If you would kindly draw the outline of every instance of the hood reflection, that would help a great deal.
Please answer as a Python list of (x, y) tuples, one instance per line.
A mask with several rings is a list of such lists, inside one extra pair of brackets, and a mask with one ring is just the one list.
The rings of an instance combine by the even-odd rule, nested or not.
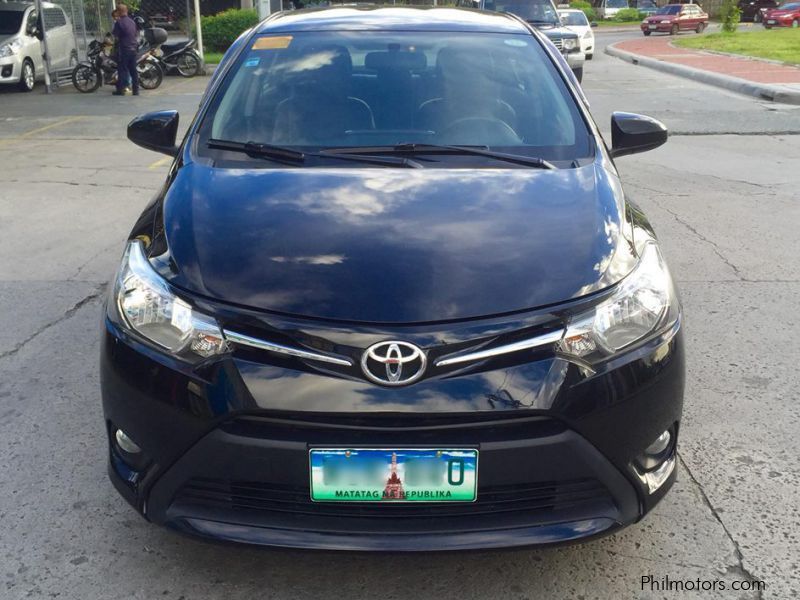
[(371, 169), (215, 169), (192, 163), (182, 169), (164, 201), (165, 232), (176, 271), (171, 275), (175, 285), (225, 302), (301, 316), (376, 323), (425, 322), (477, 317), (523, 310), (561, 302), (604, 288), (629, 272), (634, 258), (625, 234), (624, 205), (618, 183), (592, 164), (582, 168), (539, 171), (525, 169), (431, 170)]

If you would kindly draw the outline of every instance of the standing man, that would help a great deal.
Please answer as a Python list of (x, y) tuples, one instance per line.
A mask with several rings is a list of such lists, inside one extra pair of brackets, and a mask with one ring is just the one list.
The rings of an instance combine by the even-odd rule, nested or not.
[(128, 95), (132, 91), (126, 85), (130, 80), (133, 95), (139, 95), (138, 73), (136, 67), (136, 61), (138, 45), (138, 32), (135, 22), (128, 15), (128, 7), (121, 3), (116, 5), (120, 17), (113, 26), (113, 34), (117, 39), (118, 61), (118, 71), (117, 90), (112, 94), (119, 96)]

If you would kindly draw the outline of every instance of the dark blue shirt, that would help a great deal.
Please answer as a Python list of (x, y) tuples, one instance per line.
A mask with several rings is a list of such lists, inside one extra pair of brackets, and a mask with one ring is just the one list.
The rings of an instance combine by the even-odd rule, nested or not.
[(118, 47), (120, 51), (127, 52), (136, 52), (138, 47), (138, 32), (135, 22), (128, 16), (123, 16), (114, 24), (113, 35), (118, 39)]

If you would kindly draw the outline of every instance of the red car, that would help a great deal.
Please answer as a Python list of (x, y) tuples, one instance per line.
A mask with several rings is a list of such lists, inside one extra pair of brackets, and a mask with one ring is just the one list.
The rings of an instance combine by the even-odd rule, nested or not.
[(786, 2), (773, 9), (768, 10), (763, 18), (763, 23), (765, 28), (769, 29), (773, 27), (790, 27), (797, 28), (800, 24), (800, 2)]
[(668, 33), (674, 35), (682, 31), (690, 30), (700, 33), (704, 30), (708, 23), (709, 17), (697, 4), (669, 4), (660, 8), (652, 15), (644, 19), (641, 24), (641, 29), (644, 35), (648, 36), (654, 32)]

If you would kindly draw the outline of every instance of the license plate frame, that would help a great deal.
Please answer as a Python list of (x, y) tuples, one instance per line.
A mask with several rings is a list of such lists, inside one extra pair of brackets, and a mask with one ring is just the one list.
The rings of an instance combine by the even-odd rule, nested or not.
[[(461, 503), (471, 503), (477, 500), (479, 450), (475, 448), (453, 447), (432, 448), (428, 447), (399, 447), (395, 448), (373, 447), (344, 448), (340, 447), (313, 447), (308, 450), (309, 492), (311, 501), (317, 503)], [(344, 479), (353, 476), (358, 478), (362, 468), (364, 473), (372, 477), (372, 483), (356, 482), (344, 483), (335, 481), (340, 478), (338, 471), (345, 471)], [(337, 465), (331, 472), (335, 475), (326, 480), (326, 468), (331, 469), (330, 465)], [(392, 479), (392, 473), (397, 473), (397, 480)]]
[(653, 24), (649, 24), (648, 27), (649, 30), (656, 30), (658, 27), (658, 25)]

